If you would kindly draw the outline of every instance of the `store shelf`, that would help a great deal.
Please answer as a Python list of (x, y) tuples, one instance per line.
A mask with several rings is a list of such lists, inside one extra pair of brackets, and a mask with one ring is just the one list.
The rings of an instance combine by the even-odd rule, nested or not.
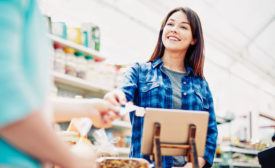
[(124, 148), (118, 147), (116, 148), (119, 154), (128, 155), (130, 152), (130, 148)]
[(225, 123), (225, 121), (222, 117), (216, 116), (216, 120), (218, 125), (221, 124)]
[(216, 118), (217, 124), (220, 125), (218, 124), (222, 124), (226, 123), (231, 122), (231, 119), (226, 119), (223, 117), (217, 115)]
[(78, 44), (64, 39), (54, 35), (50, 34), (46, 35), (52, 40), (57, 43), (61, 44), (67, 47), (74, 48), (74, 49), (82, 52), (88, 55), (92, 55), (93, 57), (97, 59), (104, 60), (105, 58), (102, 54), (97, 51), (94, 50)]
[(222, 163), (224, 161), (220, 158), (214, 158), (214, 162), (217, 163)]
[(253, 150), (245, 149), (234, 147), (226, 146), (222, 146), (221, 149), (223, 152), (235, 152), (239, 153), (248, 154), (257, 155), (258, 151), (257, 150)]
[(125, 121), (117, 120), (116, 119), (113, 123), (113, 127), (118, 127), (127, 129), (131, 129), (132, 127), (130, 123)]
[(104, 88), (90, 83), (82, 79), (74, 77), (68, 75), (62, 74), (55, 72), (53, 72), (53, 75), (55, 83), (58, 83), (63, 85), (67, 85), (71, 87), (87, 91), (88, 92), (97, 93), (103, 95), (110, 91)]
[(238, 162), (233, 162), (228, 164), (230, 164), (230, 166), (243, 167), (249, 167), (251, 168), (254, 167), (252, 168), (256, 167), (254, 168), (258, 167), (256, 168), (261, 167), (259, 164), (246, 163)]

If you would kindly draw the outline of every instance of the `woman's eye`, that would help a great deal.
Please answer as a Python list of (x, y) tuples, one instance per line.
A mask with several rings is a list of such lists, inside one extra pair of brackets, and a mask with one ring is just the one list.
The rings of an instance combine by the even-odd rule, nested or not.
[(173, 24), (171, 23), (167, 23), (168, 26), (173, 26)]
[(186, 29), (188, 29), (184, 26), (181, 26), (181, 28)]

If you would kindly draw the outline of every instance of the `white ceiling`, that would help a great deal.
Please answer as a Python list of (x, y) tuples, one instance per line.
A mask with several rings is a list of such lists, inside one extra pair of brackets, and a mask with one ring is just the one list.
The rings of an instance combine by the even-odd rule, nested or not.
[[(150, 56), (155, 46), (156, 41), (161, 22), (164, 17), (170, 9), (181, 6), (189, 6), (197, 12), (201, 19), (205, 37), (206, 45), (206, 59), (210, 62), (235, 74), (247, 81), (256, 86), (261, 85), (263, 90), (265, 90), (275, 97), (275, 4), (275, 0), (175, 0), (76, 0), (40, 0), (43, 12), (52, 16), (56, 20), (60, 19), (70, 25), (78, 25), (83, 22), (92, 22), (100, 26), (101, 30), (101, 50), (111, 62), (123, 64), (138, 61), (146, 61)], [(251, 75), (251, 72), (256, 75)]]

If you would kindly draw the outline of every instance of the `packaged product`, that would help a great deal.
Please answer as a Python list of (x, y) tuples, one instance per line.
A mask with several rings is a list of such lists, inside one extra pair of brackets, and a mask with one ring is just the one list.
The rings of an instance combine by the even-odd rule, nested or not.
[(71, 131), (58, 131), (57, 134), (60, 138), (61, 136), (61, 139), (70, 145), (75, 145), (79, 140), (79, 134), (77, 132)]
[(66, 55), (64, 51), (63, 52), (64, 47), (60, 44), (56, 43), (54, 43), (54, 71), (56, 71), (56, 72), (64, 74), (65, 72), (65, 55)]
[(80, 136), (79, 140), (76, 144), (72, 146), (71, 150), (75, 153), (76, 153), (80, 155), (87, 155), (95, 158), (96, 156), (96, 152), (95, 147), (94, 147), (89, 139), (87, 139), (87, 135), (92, 125), (92, 121), (88, 118), (73, 118), (75, 119), (72, 119), (70, 126), (71, 125), (70, 129), (76, 129)]
[[(90, 160), (94, 163), (95, 163), (96, 159), (96, 152), (95, 148), (87, 137), (88, 132), (90, 129), (92, 125), (92, 121), (88, 118), (73, 118), (70, 123), (69, 127), (68, 127), (67, 131), (65, 131), (57, 132), (57, 134), (61, 136), (64, 141), (70, 142), (71, 146), (71, 148), (70, 148), (73, 153), (83, 158), (86, 158)], [(55, 168), (59, 168), (59, 167), (55, 165)], [(95, 167), (96, 165), (92, 166)]]
[(94, 26), (93, 28), (92, 26), (92, 43), (91, 48), (92, 48), (97, 51), (101, 50), (100, 49), (100, 30), (98, 26)]
[(52, 34), (53, 34), (62, 38), (67, 39), (67, 28), (65, 23), (63, 22), (52, 22), (51, 27), (52, 25)]
[(92, 82), (92, 81), (94, 77), (93, 72), (94, 74), (95, 69), (94, 64), (95, 64), (93, 56), (89, 55), (87, 55), (86, 57), (85, 55), (86, 63), (86, 67), (87, 65), (86, 70), (86, 74), (85, 79), (90, 82)]
[(95, 140), (94, 144), (97, 152), (98, 157), (118, 156), (118, 152), (113, 144), (109, 141), (105, 131), (104, 129), (99, 129), (95, 131), (94, 130), (93, 136)]
[(94, 50), (99, 51), (100, 49), (100, 28), (94, 24), (92, 23), (83, 23), (81, 27), (82, 29), (82, 41), (84, 45), (85, 46), (93, 49)]
[[(87, 69), (86, 80), (93, 84), (97, 85), (101, 85), (99, 84), (101, 77), (101, 73), (99, 72), (103, 71), (102, 63), (98, 62), (96, 62), (94, 57), (90, 56), (86, 56), (87, 64)], [(106, 84), (106, 81), (105, 82)]]
[(74, 42), (78, 44), (82, 44), (82, 36), (81, 29), (77, 27), (68, 27), (67, 30), (67, 39), (70, 41)]
[(86, 79), (87, 63), (87, 62), (84, 56), (84, 53), (77, 51), (76, 53), (75, 51), (76, 61), (76, 75), (77, 77), (82, 79)]

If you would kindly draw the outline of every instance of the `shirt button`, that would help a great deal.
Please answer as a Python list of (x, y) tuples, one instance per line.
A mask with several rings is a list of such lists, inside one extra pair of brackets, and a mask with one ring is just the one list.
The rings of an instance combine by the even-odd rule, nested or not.
[(185, 91), (184, 95), (186, 96), (187, 94)]
[(184, 84), (186, 84), (185, 80), (183, 83)]

